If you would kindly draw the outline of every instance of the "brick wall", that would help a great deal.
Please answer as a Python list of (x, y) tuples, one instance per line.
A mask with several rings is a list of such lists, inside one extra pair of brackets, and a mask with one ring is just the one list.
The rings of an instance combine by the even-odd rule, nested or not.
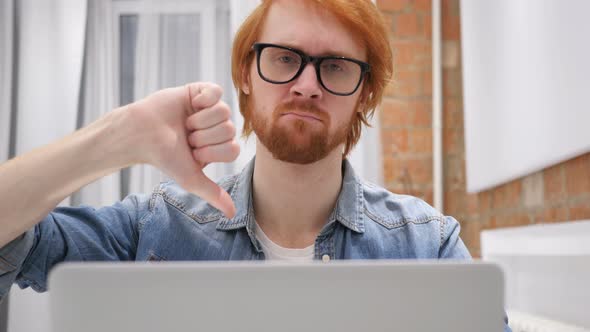
[(391, 27), (391, 41), (394, 52), (394, 79), (386, 90), (382, 106), (381, 120), (382, 130), (381, 134), (384, 157), (384, 177), (387, 188), (394, 192), (409, 193), (432, 202), (432, 158), (431, 97), (432, 75), (431, 64), (432, 60), (431, 43), (431, 17), (430, 0), (410, 3), (409, 1), (377, 1), (378, 6), (382, 9)]
[[(464, 134), (463, 136), (463, 116), (459, 0), (442, 0), (443, 123), (444, 213), (458, 218), (462, 227), (461, 236), (474, 256), (480, 256), (479, 234), (484, 229), (524, 225), (535, 223), (585, 219), (590, 219), (590, 153), (490, 190), (476, 194), (466, 194)], [(391, 31), (391, 41), (394, 52), (394, 78), (387, 90), (382, 106), (381, 120), (385, 185), (392, 192), (412, 194), (432, 203), (432, 189), (431, 62), (432, 54), (431, 31), (431, 0), (378, 0), (377, 4), (388, 20)]]

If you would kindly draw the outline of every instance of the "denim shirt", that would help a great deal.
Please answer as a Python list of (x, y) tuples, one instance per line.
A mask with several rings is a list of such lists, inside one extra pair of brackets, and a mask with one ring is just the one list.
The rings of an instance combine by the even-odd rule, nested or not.
[[(30, 287), (37, 291), (47, 291), (47, 274), (55, 264), (64, 261), (101, 261), (220, 260), (264, 260), (264, 254), (254, 232), (255, 222), (252, 201), (252, 179), (255, 162), (254, 158), (241, 173), (221, 180), (218, 184), (231, 195), (237, 210), (235, 217), (230, 219), (198, 197), (187, 192), (173, 182), (163, 182), (149, 195), (131, 195), (114, 205), (96, 209), (88, 206), (74, 207), (58, 207), (33, 228), (7, 245), (0, 249), (0, 298), (6, 294), (12, 283), (16, 282), (21, 288)], [(455, 219), (443, 215), (418, 198), (395, 194), (358, 178), (349, 162), (345, 159), (342, 164), (343, 178), (341, 190), (334, 209), (315, 241), (315, 259), (436, 259), (440, 258), (471, 259), (468, 251), (459, 237), (459, 224)]]

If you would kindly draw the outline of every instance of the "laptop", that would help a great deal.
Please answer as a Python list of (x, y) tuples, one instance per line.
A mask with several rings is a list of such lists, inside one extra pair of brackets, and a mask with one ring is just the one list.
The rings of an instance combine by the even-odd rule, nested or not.
[(50, 312), (53, 332), (106, 331), (146, 332), (159, 331), (217, 331), (221, 332), (250, 331), (337, 331), (341, 332), (416, 331), (493, 332), (504, 331), (503, 274), (496, 264), (479, 262), (403, 261), (364, 261), (333, 261), (328, 263), (242, 262), (88, 263), (66, 263), (57, 266), (49, 275), (49, 290)]

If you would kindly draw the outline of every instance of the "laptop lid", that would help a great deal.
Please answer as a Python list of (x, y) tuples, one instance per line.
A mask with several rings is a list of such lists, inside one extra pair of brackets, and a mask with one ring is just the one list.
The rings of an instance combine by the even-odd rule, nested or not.
[(399, 261), (334, 261), (329, 263), (293, 264), (274, 262), (214, 262), (114, 263), (68, 263), (57, 266), (49, 276), (49, 291), (52, 325), (52, 331), (71, 332), (126, 331), (130, 332), (173, 331), (339, 331), (343, 332), (374, 331), (416, 331), (495, 332), (503, 330), (503, 278), (501, 270), (495, 265), (481, 262)]

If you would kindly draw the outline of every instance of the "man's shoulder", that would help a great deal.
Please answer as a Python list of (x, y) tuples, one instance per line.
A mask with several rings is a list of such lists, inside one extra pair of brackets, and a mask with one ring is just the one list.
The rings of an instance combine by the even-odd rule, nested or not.
[[(200, 197), (186, 190), (173, 180), (169, 180), (160, 183), (155, 189), (152, 196), (157, 200), (160, 197), (163, 202), (180, 210), (190, 217), (200, 222), (205, 222), (217, 220), (224, 215)], [(236, 184), (239, 173), (221, 178), (216, 182), (221, 188), (231, 194)]]
[(364, 212), (367, 217), (387, 228), (395, 228), (403, 226), (409, 223), (417, 224), (422, 223), (428, 223), (434, 221), (443, 221), (444, 216), (429, 204), (422, 199), (409, 195), (397, 194), (370, 182), (362, 181), (364, 205)]

